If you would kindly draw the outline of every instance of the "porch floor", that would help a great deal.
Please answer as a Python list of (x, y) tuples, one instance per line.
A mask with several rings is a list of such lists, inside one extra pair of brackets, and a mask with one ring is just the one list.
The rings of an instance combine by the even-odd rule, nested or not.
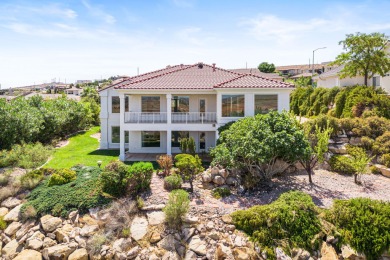
[[(125, 161), (133, 162), (138, 161), (156, 161), (159, 155), (165, 155), (162, 153), (131, 153), (127, 152), (125, 156)], [(210, 155), (206, 154), (198, 154), (200, 158), (201, 158), (203, 162), (211, 162), (211, 158)], [(173, 158), (176, 154), (172, 154)]]

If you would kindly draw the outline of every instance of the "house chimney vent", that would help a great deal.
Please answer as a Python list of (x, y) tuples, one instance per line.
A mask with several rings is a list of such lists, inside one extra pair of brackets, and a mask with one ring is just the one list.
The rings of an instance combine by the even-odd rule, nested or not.
[(216, 63), (214, 63), (212, 64), (213, 70), (214, 73), (216, 70)]
[(183, 68), (184, 64), (180, 64), (180, 68)]
[(198, 63), (198, 68), (201, 69), (203, 68), (203, 63), (201, 62)]

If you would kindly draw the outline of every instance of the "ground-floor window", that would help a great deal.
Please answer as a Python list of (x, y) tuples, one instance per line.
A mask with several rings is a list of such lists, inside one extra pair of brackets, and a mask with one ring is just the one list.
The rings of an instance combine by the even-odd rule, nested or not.
[(160, 147), (160, 132), (156, 131), (143, 131), (141, 132), (142, 140), (142, 147)]
[(244, 115), (245, 99), (244, 95), (222, 95), (222, 117), (243, 117)]
[(187, 131), (172, 131), (172, 147), (180, 147), (180, 142), (182, 138), (189, 138), (189, 132)]
[[(118, 126), (112, 126), (111, 137), (111, 142), (114, 143), (120, 143), (120, 127)], [(125, 131), (125, 143), (129, 143), (129, 132), (127, 131)]]
[(271, 111), (277, 111), (278, 109), (278, 95), (255, 95), (255, 114), (265, 114)]
[(199, 138), (199, 149), (201, 150), (205, 150), (206, 148), (206, 137), (205, 132), (201, 132)]

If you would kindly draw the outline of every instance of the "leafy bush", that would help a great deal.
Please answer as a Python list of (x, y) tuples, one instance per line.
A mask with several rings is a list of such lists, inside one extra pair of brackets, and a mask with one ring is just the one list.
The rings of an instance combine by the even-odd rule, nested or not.
[(217, 129), (218, 131), (219, 136), (222, 132), (229, 129), (231, 125), (235, 123), (237, 121), (231, 121), (227, 123), (222, 126), (221, 126)]
[(319, 115), (311, 120), (307, 121), (303, 124), (306, 131), (310, 133), (315, 133), (317, 128), (321, 129), (325, 129), (329, 127), (333, 129), (332, 135), (336, 135), (340, 128), (339, 125), (339, 120), (337, 120), (337, 118), (331, 116), (325, 115)]
[(0, 230), (5, 230), (7, 227), (7, 222), (3, 220), (3, 216), (1, 216), (0, 219)]
[[(61, 185), (48, 186), (48, 180), (44, 180), (42, 184), (35, 188), (27, 197), (27, 202), (21, 207), (22, 214), (31, 206), (35, 208), (38, 217), (47, 214), (51, 214), (54, 208), (58, 215), (67, 216), (68, 212), (77, 209), (82, 213), (89, 211), (87, 210), (107, 203), (111, 200), (102, 196), (102, 186), (99, 180), (101, 170), (96, 167), (77, 167), (71, 169), (76, 171), (77, 177), (75, 181)], [(57, 212), (62, 205), (61, 213)]]
[(31, 144), (26, 144), (24, 143), (22, 144), (13, 145), (11, 151), (4, 150), (0, 152), (0, 167), (15, 166), (27, 169), (33, 169), (38, 167), (42, 165), (46, 162), (53, 151), (51, 147), (47, 146), (43, 146), (41, 143)]
[(358, 251), (364, 253), (369, 260), (379, 259), (379, 257), (384, 251), (389, 250), (390, 240), (390, 203), (373, 200), (365, 198), (356, 198), (349, 200), (335, 200), (333, 206), (327, 215), (327, 219), (336, 226), (341, 235), (341, 243), (345, 243), (349, 244)]
[(386, 118), (374, 116), (374, 117), (365, 118), (364, 120), (362, 119), (358, 119), (358, 123), (352, 131), (358, 136), (366, 136), (375, 139), (380, 136), (384, 134), (386, 131), (390, 131), (390, 120), (386, 119)]
[(170, 192), (169, 197), (169, 199), (166, 205), (163, 210), (165, 214), (165, 220), (167, 224), (173, 227), (176, 227), (181, 224), (183, 218), (187, 212), (189, 208), (189, 202), (190, 204), (189, 195), (186, 191), (179, 189), (178, 190), (174, 190)]
[(138, 193), (146, 190), (149, 189), (151, 180), (153, 173), (154, 170), (153, 165), (151, 162), (138, 162), (131, 165), (131, 166), (129, 170), (128, 181), (128, 188), (130, 192), (130, 193), (135, 194), (139, 194)]
[(380, 158), (380, 162), (387, 167), (390, 167), (390, 155), (388, 152), (387, 154), (383, 154)]
[(9, 182), (10, 177), (10, 173), (8, 172), (4, 172), (0, 173), (0, 186), (6, 186)]
[(68, 169), (58, 169), (60, 170), (56, 170), (50, 177), (48, 182), (48, 186), (61, 185), (74, 181), (76, 178), (76, 172), (72, 170)]
[(180, 143), (180, 149), (182, 153), (184, 153), (195, 154), (196, 148), (196, 146), (195, 141), (193, 137), (189, 137), (191, 138), (181, 138)]
[(353, 167), (352, 164), (351, 158), (347, 156), (341, 155), (333, 155), (329, 161), (330, 166), (332, 171), (340, 173), (349, 174), (354, 174), (355, 172)]
[(204, 170), (202, 166), (202, 164), (201, 160), (198, 156), (198, 155), (193, 156), (188, 154), (179, 154), (175, 156), (176, 166), (179, 170), (183, 180), (189, 181), (191, 191), (193, 191), (193, 181), (196, 176)]
[(112, 161), (106, 166), (101, 174), (100, 179), (103, 189), (103, 191), (115, 197), (119, 197), (125, 194), (126, 190), (127, 182), (128, 168), (123, 162), (117, 161)]
[(228, 196), (232, 194), (231, 193), (230, 189), (222, 187), (218, 187), (214, 189), (213, 188), (212, 195), (213, 197), (217, 199), (223, 198)]
[(361, 144), (360, 142), (359, 146), (368, 151), (372, 150), (372, 148), (374, 144), (375, 141), (369, 137), (366, 136), (362, 136), (364, 137), (361, 137)]
[(375, 139), (375, 141), (372, 147), (374, 153), (375, 152), (377, 154), (383, 154), (390, 153), (390, 131), (386, 131), (384, 134)]
[(371, 173), (376, 174), (381, 174), (381, 172), (379, 168), (374, 165), (373, 165), (369, 167), (371, 168), (370, 169)]
[(183, 181), (182, 182), (182, 178), (179, 175), (175, 174), (168, 176), (164, 178), (164, 188), (170, 191), (171, 190), (180, 189)]
[(33, 206), (32, 205), (28, 205), (21, 213), (21, 217), (24, 221), (29, 219), (33, 219), (36, 218), (37, 214), (37, 212)]
[(270, 204), (266, 205), (252, 207), (246, 210), (240, 210), (236, 211), (231, 214), (233, 221), (237, 228), (242, 230), (252, 237), (252, 239), (260, 244), (261, 248), (272, 248), (277, 246), (284, 245), (286, 250), (296, 247), (305, 249), (311, 251), (319, 247), (319, 242), (315, 237), (321, 230), (321, 226), (320, 221), (317, 215), (316, 208), (310, 196), (300, 191), (291, 191), (282, 194), (277, 200)]
[(36, 170), (34, 170), (26, 173), (22, 176), (20, 180), (21, 182), (21, 186), (26, 189), (30, 190), (36, 187), (44, 178), (44, 171), (40, 169)]
[(172, 170), (173, 163), (172, 156), (170, 155), (160, 155), (157, 160), (158, 165), (159, 163), (160, 168), (164, 170), (164, 176), (168, 176), (170, 173), (171, 168)]

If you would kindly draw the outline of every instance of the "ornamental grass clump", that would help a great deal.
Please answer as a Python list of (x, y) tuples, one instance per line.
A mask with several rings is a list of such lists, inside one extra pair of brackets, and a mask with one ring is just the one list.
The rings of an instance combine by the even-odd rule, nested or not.
[(164, 178), (164, 187), (165, 189), (170, 191), (171, 190), (180, 189), (183, 181), (182, 182), (182, 178), (179, 175), (175, 174), (168, 176)]
[[(251, 236), (252, 240), (259, 243), (260, 247), (265, 249), (269, 252), (273, 252), (272, 247), (282, 246), (287, 252), (293, 247), (302, 248), (311, 251), (318, 248), (320, 241), (316, 239), (316, 235), (320, 233), (321, 229), (320, 221), (318, 217), (316, 208), (310, 196), (300, 191), (291, 191), (283, 194), (275, 201), (271, 204), (252, 207), (246, 210), (240, 210), (232, 213), (233, 221), (237, 228), (242, 230)], [(275, 259), (275, 256), (269, 255), (269, 259)]]
[(185, 191), (181, 189), (177, 189), (170, 192), (169, 197), (169, 199), (166, 205), (163, 210), (165, 214), (165, 220), (168, 225), (172, 227), (177, 227), (182, 223), (182, 219), (188, 211), (189, 207), (189, 194)]

